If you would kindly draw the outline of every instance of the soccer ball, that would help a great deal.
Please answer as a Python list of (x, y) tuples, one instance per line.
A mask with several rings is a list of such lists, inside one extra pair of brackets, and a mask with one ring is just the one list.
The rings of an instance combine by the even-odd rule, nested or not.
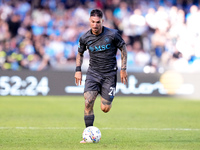
[(83, 136), (83, 140), (87, 143), (98, 143), (100, 141), (101, 137), (101, 133), (99, 129), (97, 127), (93, 126), (88, 126), (90, 127), (85, 128), (82, 135)]

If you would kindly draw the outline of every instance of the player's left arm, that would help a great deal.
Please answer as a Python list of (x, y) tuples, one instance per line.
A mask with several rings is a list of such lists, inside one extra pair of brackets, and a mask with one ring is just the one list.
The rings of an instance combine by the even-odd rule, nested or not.
[(125, 84), (127, 83), (127, 77), (128, 77), (126, 69), (127, 69), (127, 49), (125, 44), (120, 48), (121, 52), (121, 71), (120, 72), (121, 82)]

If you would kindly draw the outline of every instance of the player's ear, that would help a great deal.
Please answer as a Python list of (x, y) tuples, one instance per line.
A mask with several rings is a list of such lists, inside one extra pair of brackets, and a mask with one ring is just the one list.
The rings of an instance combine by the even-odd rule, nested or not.
[(104, 21), (104, 19), (102, 19), (102, 24)]

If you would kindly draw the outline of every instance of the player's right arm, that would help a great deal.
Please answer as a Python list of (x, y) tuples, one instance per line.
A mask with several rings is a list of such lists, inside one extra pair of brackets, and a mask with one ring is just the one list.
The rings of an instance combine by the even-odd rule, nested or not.
[(75, 80), (75, 84), (77, 85), (81, 85), (82, 77), (81, 67), (83, 62), (83, 54), (79, 52), (78, 53), (76, 57), (76, 65)]
[(82, 77), (81, 67), (83, 62), (83, 54), (86, 49), (86, 46), (82, 38), (82, 36), (79, 40), (78, 51), (78, 53), (76, 57), (76, 65), (75, 80), (75, 84), (77, 85), (81, 85)]

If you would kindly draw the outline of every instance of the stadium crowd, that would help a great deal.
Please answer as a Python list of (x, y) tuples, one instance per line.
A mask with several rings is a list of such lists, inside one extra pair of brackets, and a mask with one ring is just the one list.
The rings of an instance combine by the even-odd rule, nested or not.
[[(199, 1), (183, 1), (170, 0), (166, 1), (162, 0), (122, 0), (79, 0), (75, 1), (69, 0), (5, 0), (0, 0), (0, 70), (19, 70), (26, 69), (36, 71), (46, 70), (50, 69), (55, 70), (75, 70), (75, 59), (77, 52), (78, 41), (80, 36), (89, 29), (89, 13), (94, 8), (98, 8), (104, 11), (104, 25), (108, 27), (118, 29), (127, 45), (128, 53), (128, 71), (137, 72), (143, 72), (147, 73), (162, 72), (169, 69), (174, 69), (181, 72), (200, 72), (200, 16)], [(89, 55), (85, 52), (83, 70), (86, 69)], [(120, 65), (120, 59), (118, 59), (118, 65)], [(120, 51), (117, 57), (120, 58)]]

